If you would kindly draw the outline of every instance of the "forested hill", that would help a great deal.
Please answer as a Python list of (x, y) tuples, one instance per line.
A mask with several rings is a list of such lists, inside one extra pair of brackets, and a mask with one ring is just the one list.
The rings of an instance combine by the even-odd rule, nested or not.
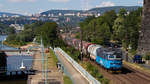
[(114, 10), (118, 13), (121, 8), (123, 8), (127, 10), (127, 11), (131, 11), (135, 10), (139, 8), (139, 6), (115, 6), (111, 7), (103, 7), (90, 9), (89, 12), (91, 12), (102, 13), (102, 14), (108, 11)]
[(4, 14), (8, 16), (11, 16), (16, 15), (23, 16), (20, 14), (10, 13), (4, 12), (0, 12), (0, 16), (4, 15)]
[(58, 15), (59, 13), (63, 14), (70, 13), (75, 13), (75, 14), (79, 12), (82, 13), (84, 11), (80, 10), (50, 10), (48, 11), (40, 13), (43, 15), (44, 13), (45, 15), (52, 14)]
[(51, 10), (44, 12), (40, 13), (43, 15), (44, 13), (45, 15), (52, 14), (58, 15), (59, 13), (63, 14), (68, 13), (74, 13), (75, 14), (79, 12), (82, 13), (86, 13), (84, 12), (88, 13), (87, 12), (91, 13), (89, 12), (96, 13), (102, 13), (102, 14), (106, 12), (106, 11), (115, 10), (117, 12), (122, 8), (127, 9), (125, 10), (130, 11), (135, 10), (139, 8), (139, 6), (115, 6), (111, 7), (107, 7), (95, 8), (94, 8), (87, 11), (79, 10)]

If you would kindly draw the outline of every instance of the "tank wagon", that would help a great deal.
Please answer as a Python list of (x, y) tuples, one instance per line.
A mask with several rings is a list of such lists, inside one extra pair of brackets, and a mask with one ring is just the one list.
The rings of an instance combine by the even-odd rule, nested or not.
[[(100, 45), (95, 44), (84, 41), (82, 41), (82, 48), (83, 54), (87, 55), (91, 55), (89, 56), (90, 58), (91, 59), (95, 61), (100, 65), (106, 69), (109, 70), (116, 70), (114, 71), (119, 70), (122, 68), (122, 54), (120, 52), (114, 51), (107, 49)], [(75, 49), (80, 50), (81, 50), (81, 40), (74, 38), (72, 38), (66, 35), (62, 34), (61, 37), (64, 41), (64, 42), (70, 46), (73, 46)]]

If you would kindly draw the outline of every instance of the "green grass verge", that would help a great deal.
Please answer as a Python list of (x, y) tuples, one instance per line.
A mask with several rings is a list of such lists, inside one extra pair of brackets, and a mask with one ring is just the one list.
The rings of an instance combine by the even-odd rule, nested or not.
[(73, 84), (72, 81), (68, 76), (64, 75), (64, 84)]
[(18, 48), (25, 45), (31, 44), (33, 42), (27, 42), (23, 44), (21, 44), (17, 42), (10, 42), (4, 41), (3, 44), (11, 47)]
[(56, 56), (55, 57), (55, 53), (51, 50), (53, 49), (49, 49), (49, 53), (47, 55), (48, 59), (47, 64), (48, 62), (48, 69), (55, 68), (57, 68), (57, 64), (58, 60)]
[(124, 64), (126, 64), (132, 67), (132, 68), (142, 70), (147, 72), (150, 73), (150, 70), (145, 68), (138, 64), (126, 62), (124, 61), (123, 60)]
[(16, 48), (17, 48), (22, 46), (18, 44), (11, 43), (4, 41), (3, 44), (8, 46)]
[(87, 71), (94, 77), (103, 84), (109, 84), (110, 82), (110, 80), (106, 79), (101, 73), (98, 69), (98, 67), (93, 65), (90, 63), (86, 61), (84, 61), (79, 64), (83, 67), (85, 67), (83, 68), (87, 70), (85, 71)]
[[(50, 49), (48, 55), (47, 54), (48, 58), (48, 69), (55, 68), (57, 68), (57, 64), (58, 60), (55, 54), (52, 49)], [(73, 84), (71, 79), (66, 75), (65, 74), (63, 78), (64, 80), (64, 84)]]

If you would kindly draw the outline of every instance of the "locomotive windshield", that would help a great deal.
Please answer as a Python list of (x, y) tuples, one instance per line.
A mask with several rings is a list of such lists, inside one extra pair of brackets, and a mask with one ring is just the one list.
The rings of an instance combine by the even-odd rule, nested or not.
[(122, 59), (120, 54), (108, 54), (108, 58), (111, 60), (121, 60)]
[(121, 58), (121, 55), (117, 54), (119, 55), (116, 55), (116, 58)]
[(113, 55), (109, 55), (108, 54), (109, 58), (114, 58), (114, 56)]

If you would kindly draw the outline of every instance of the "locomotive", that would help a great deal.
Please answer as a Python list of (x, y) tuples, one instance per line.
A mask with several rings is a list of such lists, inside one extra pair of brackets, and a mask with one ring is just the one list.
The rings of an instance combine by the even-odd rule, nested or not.
[[(121, 70), (122, 66), (122, 54), (119, 52), (111, 50), (108, 49), (103, 47), (103, 46), (91, 43), (84, 41), (83, 40), (81, 45), (81, 40), (79, 39), (73, 38), (67, 35), (63, 34), (62, 33), (61, 37), (64, 42), (68, 45), (73, 47), (78, 50), (82, 50), (80, 49), (82, 48), (83, 54), (88, 55), (89, 55), (90, 59), (94, 60), (97, 63), (103, 67), (108, 70), (111, 70), (116, 71)], [(82, 44), (82, 47), (81, 46)]]

